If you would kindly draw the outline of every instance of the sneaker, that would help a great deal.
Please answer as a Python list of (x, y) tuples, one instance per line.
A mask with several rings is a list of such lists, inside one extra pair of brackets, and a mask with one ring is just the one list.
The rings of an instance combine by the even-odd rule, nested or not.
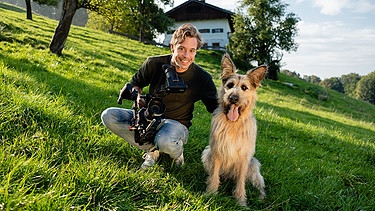
[(183, 152), (178, 158), (174, 159), (175, 164), (178, 166), (183, 166), (184, 164), (184, 159)]
[(155, 164), (159, 157), (159, 152), (158, 150), (154, 150), (144, 154), (142, 157), (145, 161), (142, 163), (141, 168), (142, 169), (146, 169), (153, 166)]

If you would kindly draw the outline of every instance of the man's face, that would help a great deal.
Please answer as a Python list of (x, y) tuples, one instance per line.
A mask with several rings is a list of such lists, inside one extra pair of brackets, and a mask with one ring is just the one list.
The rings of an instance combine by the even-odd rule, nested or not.
[(197, 49), (198, 43), (197, 39), (194, 37), (186, 37), (184, 41), (184, 42), (181, 43), (176, 45), (171, 45), (172, 57), (172, 65), (176, 66), (176, 71), (180, 73), (185, 72), (188, 68), (194, 61)]

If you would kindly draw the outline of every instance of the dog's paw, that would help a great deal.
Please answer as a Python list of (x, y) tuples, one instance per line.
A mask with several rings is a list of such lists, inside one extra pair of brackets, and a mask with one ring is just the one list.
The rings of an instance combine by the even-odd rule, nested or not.
[(243, 207), (247, 207), (246, 199), (238, 199), (237, 204)]
[(212, 177), (208, 180), (206, 190), (206, 193), (216, 194), (218, 190), (220, 182), (212, 179)]
[(268, 198), (265, 193), (261, 193), (258, 197), (258, 200), (261, 201), (268, 201)]
[(266, 198), (266, 194), (264, 188), (261, 188), (260, 191), (260, 193), (258, 197), (258, 200), (265, 200)]

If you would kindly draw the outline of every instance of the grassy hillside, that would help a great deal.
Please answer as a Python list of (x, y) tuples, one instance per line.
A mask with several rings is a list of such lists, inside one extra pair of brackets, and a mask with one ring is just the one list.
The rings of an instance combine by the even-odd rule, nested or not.
[[(232, 198), (233, 182), (224, 182), (218, 195), (211, 197), (204, 196), (206, 174), (200, 161), (201, 152), (208, 143), (210, 115), (201, 103), (197, 103), (190, 137), (185, 147), (185, 165), (181, 168), (173, 166), (169, 157), (163, 157), (153, 169), (144, 172), (139, 170), (143, 153), (109, 132), (100, 122), (100, 113), (107, 107), (118, 106), (116, 102), (119, 90), (132, 76), (147, 56), (169, 53), (169, 50), (143, 44), (124, 38), (84, 28), (72, 27), (62, 57), (49, 53), (48, 46), (58, 22), (35, 15), (33, 21), (26, 20), (24, 10), (0, 3), (0, 135), (1, 139), (0, 160), (0, 210), (241, 210)], [(259, 125), (256, 157), (261, 161), (268, 199), (264, 201), (257, 201), (257, 190), (247, 185), (248, 203), (253, 210), (372, 210), (375, 206), (375, 123), (375, 106), (323, 88), (281, 74), (279, 81), (263, 81), (255, 113)], [(196, 62), (210, 72), (219, 86), (221, 53), (199, 50)], [(124, 102), (124, 107), (130, 107), (131, 102)]]

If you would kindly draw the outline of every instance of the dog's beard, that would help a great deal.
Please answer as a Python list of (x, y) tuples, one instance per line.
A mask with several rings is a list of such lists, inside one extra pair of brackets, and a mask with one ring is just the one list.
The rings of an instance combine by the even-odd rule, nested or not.
[(239, 116), (239, 107), (234, 104), (231, 104), (229, 108), (228, 109), (227, 114), (227, 118), (231, 121), (233, 122), (237, 120)]

